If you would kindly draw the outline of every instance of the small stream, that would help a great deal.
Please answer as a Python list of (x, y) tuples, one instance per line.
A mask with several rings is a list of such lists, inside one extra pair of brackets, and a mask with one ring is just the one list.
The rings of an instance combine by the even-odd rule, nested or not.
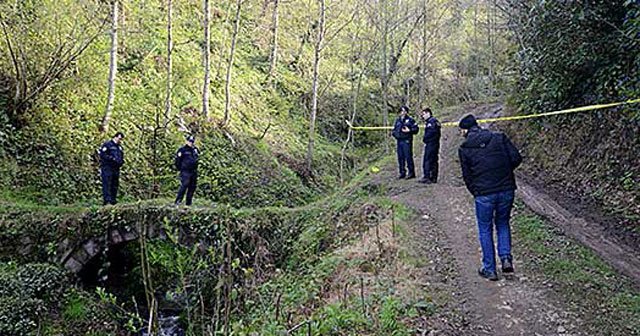
[[(127, 302), (133, 297), (139, 302), (145, 302), (144, 289), (140, 276), (134, 273), (138, 258), (136, 246), (123, 244), (118, 246), (112, 246), (107, 253), (98, 256), (85, 266), (79, 274), (82, 283), (89, 288), (104, 287), (107, 292), (115, 294), (119, 302)], [(166, 302), (159, 307), (158, 319), (160, 331), (153, 336), (182, 336), (186, 334), (180, 319), (181, 308), (176, 306), (166, 307)], [(145, 321), (145, 327), (136, 334), (142, 336), (152, 335), (148, 330), (148, 321)], [(140, 307), (141, 318), (148, 318), (148, 307)]]
[[(160, 313), (159, 322), (160, 328), (160, 332), (153, 336), (185, 336), (185, 332), (180, 325), (178, 316), (170, 314), (170, 313), (165, 316), (163, 313)], [(140, 334), (142, 336), (149, 336), (151, 335), (145, 327)]]

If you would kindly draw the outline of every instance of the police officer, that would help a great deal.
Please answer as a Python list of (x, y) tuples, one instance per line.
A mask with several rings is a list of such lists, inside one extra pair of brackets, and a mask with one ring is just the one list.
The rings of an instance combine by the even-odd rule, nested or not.
[(467, 115), (458, 123), (465, 140), (459, 148), (459, 156), (464, 181), (467, 188), (474, 197), (479, 239), (482, 251), (482, 266), (478, 271), (479, 275), (493, 281), (498, 280), (496, 266), (493, 233), (494, 225), (497, 232), (497, 250), (502, 266), (502, 272), (506, 274), (514, 272), (511, 250), (510, 216), (514, 200), (514, 193), (516, 186), (514, 171), (522, 162), (522, 158), (518, 150), (505, 134), (487, 130), (479, 127), (474, 115)]
[(408, 179), (415, 178), (415, 172), (412, 149), (413, 143), (413, 135), (418, 134), (418, 126), (414, 119), (409, 116), (408, 115), (409, 110), (407, 106), (401, 106), (399, 116), (395, 122), (392, 134), (397, 141), (397, 153), (399, 168), (399, 179), (407, 178)]
[(116, 205), (117, 194), (119, 183), (120, 169), (124, 163), (124, 153), (121, 144), (124, 138), (124, 134), (120, 132), (117, 132), (112, 139), (106, 142), (100, 147), (99, 151), (101, 172), (103, 203), (105, 205), (109, 204)]
[(195, 146), (195, 137), (191, 135), (186, 138), (186, 144), (177, 151), (175, 159), (175, 168), (180, 171), (180, 175), (181, 185), (178, 191), (175, 203), (176, 205), (180, 205), (186, 191), (186, 205), (189, 206), (192, 204), (192, 199), (197, 186), (197, 175), (198, 159), (199, 155), (198, 150)]
[(429, 184), (433, 183), (437, 183), (439, 166), (438, 159), (440, 146), (441, 126), (439, 122), (433, 115), (431, 109), (427, 107), (422, 112), (422, 117), (425, 122), (425, 129), (423, 139), (424, 146), (423, 167), (423, 178), (418, 181), (421, 183)]

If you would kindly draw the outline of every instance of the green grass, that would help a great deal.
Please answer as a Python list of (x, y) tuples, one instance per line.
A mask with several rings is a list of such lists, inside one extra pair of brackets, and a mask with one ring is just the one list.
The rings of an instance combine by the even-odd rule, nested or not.
[(516, 213), (513, 219), (515, 246), (523, 251), (522, 256), (527, 266), (531, 267), (538, 281), (549, 281), (555, 284), (553, 288), (561, 301), (585, 316), (585, 325), (593, 334), (612, 335), (640, 335), (640, 293), (634, 289), (629, 279), (617, 274), (614, 269), (605, 262), (591, 250), (560, 234), (551, 226), (541, 218), (527, 211)]
[[(355, 275), (361, 272), (369, 273), (364, 278), (377, 274), (386, 266), (388, 262), (377, 257), (371, 260), (339, 252), (339, 247), (349, 244), (357, 234), (319, 255), (309, 252), (317, 249), (317, 245), (328, 236), (336, 234), (325, 230), (309, 229), (298, 238), (303, 243), (288, 259), (287, 267), (276, 272), (274, 276), (258, 288), (258, 294), (250, 304), (252, 308), (241, 320), (236, 322), (235, 330), (245, 333), (258, 332), (262, 335), (281, 335), (294, 325), (307, 321), (309, 325), (304, 325), (292, 335), (306, 335), (309, 327), (313, 335), (410, 335), (410, 329), (404, 322), (418, 312), (408, 303), (402, 301), (393, 290), (393, 279), (385, 279), (382, 275), (366, 285), (367, 291), (363, 301), (360, 295), (360, 279)], [(381, 209), (396, 208), (396, 220), (401, 221), (412, 219), (410, 209), (394, 203), (390, 199), (376, 195), (370, 196), (357, 194), (350, 198), (336, 198), (331, 204), (332, 211), (351, 213), (352, 209), (359, 209), (362, 202), (375, 205)], [(348, 286), (348, 294), (344, 296), (342, 286)], [(286, 316), (291, 316), (292, 323), (288, 323)], [(274, 319), (276, 315), (280, 316), (279, 320)], [(334, 300), (329, 299), (330, 294)]]

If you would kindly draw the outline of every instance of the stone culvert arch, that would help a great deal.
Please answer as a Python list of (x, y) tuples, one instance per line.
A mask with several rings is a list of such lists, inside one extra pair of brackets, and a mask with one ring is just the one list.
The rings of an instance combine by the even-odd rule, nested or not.
[[(65, 238), (59, 246), (57, 255), (60, 256), (56, 261), (70, 271), (77, 274), (81, 271), (90, 260), (103, 251), (105, 246), (116, 245), (138, 240), (140, 236), (138, 228), (126, 226), (124, 227), (112, 227), (108, 228), (105, 235), (90, 238), (80, 242), (79, 244), (74, 244), (71, 239)], [(166, 238), (164, 231), (159, 225), (149, 225), (146, 229), (146, 237), (151, 239), (156, 238)]]
[[(139, 228), (145, 228), (147, 238), (166, 238), (165, 229), (170, 229), (180, 244), (192, 246), (196, 243), (205, 250), (211, 248), (219, 250), (230, 236), (232, 258), (239, 258), (243, 265), (257, 269), (268, 265), (278, 267), (297, 248), (295, 242), (303, 230), (320, 225), (317, 219), (324, 218), (332, 222), (332, 212), (324, 203), (295, 208), (276, 208), (272, 207), (243, 209), (237, 209), (224, 205), (215, 204), (209, 207), (178, 208), (153, 201), (143, 201), (138, 203), (96, 208), (56, 208), (54, 212), (50, 208), (30, 209), (8, 207), (0, 212), (0, 257), (45, 262), (54, 262), (77, 274), (95, 257), (102, 252), (105, 246), (114, 246), (139, 239)], [(331, 240), (336, 238), (331, 236), (325, 239)]]

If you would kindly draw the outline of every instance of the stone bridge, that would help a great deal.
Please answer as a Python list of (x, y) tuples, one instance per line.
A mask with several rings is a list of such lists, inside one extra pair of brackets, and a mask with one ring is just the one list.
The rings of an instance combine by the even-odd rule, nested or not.
[[(114, 227), (108, 228), (104, 237), (94, 237), (84, 241), (79, 244), (75, 244), (71, 239), (67, 238), (60, 243), (57, 250), (57, 255), (60, 256), (56, 261), (67, 269), (75, 273), (79, 273), (90, 260), (101, 252), (105, 246), (111, 246), (138, 240), (140, 235), (136, 227), (129, 226), (123, 227)], [(157, 225), (148, 225), (146, 228), (146, 237), (151, 239), (156, 238), (167, 238), (164, 230)]]
[[(212, 246), (222, 246), (222, 241), (231, 234), (234, 252), (250, 259), (256, 250), (268, 248), (273, 262), (279, 262), (287, 255), (290, 241), (296, 239), (309, 220), (321, 216), (325, 209), (320, 207), (234, 209), (226, 205), (216, 205), (209, 207), (194, 207), (187, 210), (149, 202), (119, 205), (115, 207), (93, 209), (85, 208), (74, 211), (54, 211), (16, 208), (9, 208), (0, 214), (0, 257), (4, 256), (54, 262), (77, 274), (108, 246), (114, 246), (139, 240), (141, 228), (145, 229), (145, 237), (149, 239), (160, 239), (168, 237), (165, 228), (168, 224), (178, 237), (180, 244), (189, 245), (197, 244), (206, 249)], [(226, 228), (232, 230), (226, 234)]]

